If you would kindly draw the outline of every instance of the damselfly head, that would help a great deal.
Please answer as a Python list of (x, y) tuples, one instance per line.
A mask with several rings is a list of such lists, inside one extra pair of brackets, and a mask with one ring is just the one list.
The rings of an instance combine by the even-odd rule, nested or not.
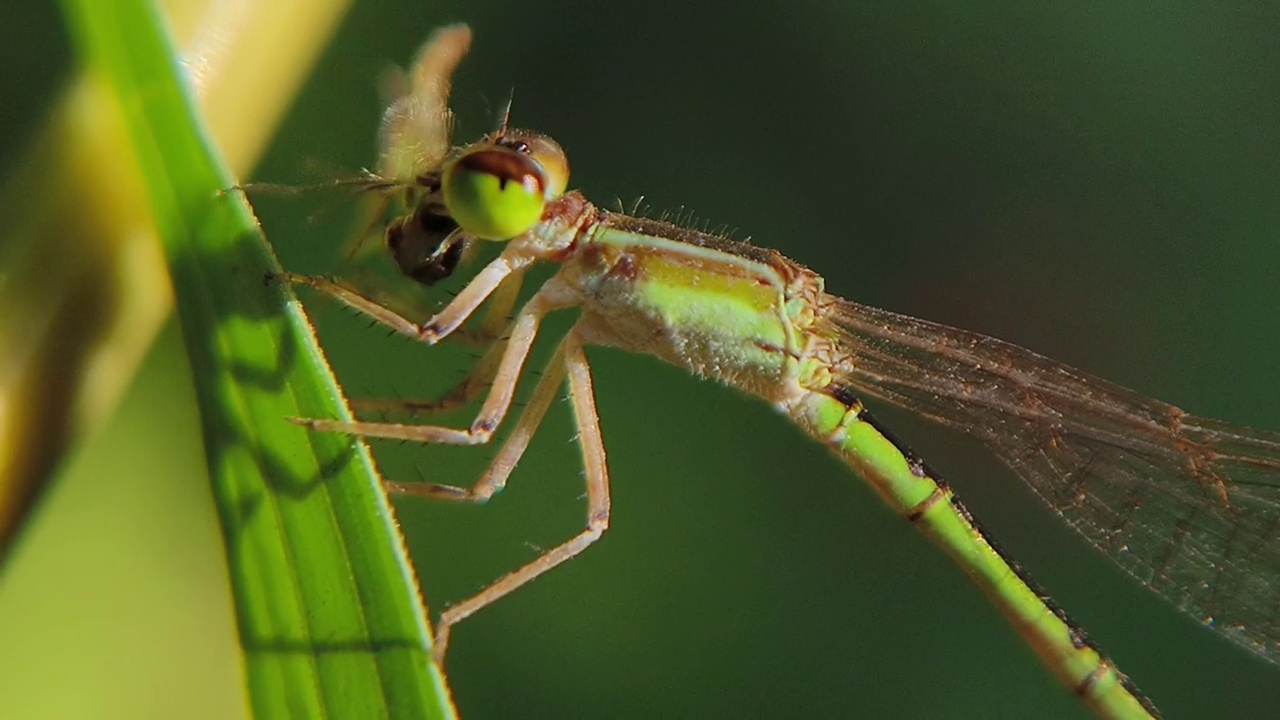
[(444, 202), (450, 214), (468, 235), (485, 240), (509, 240), (525, 232), (540, 219), (544, 205), (565, 192), (569, 172), (567, 158), (558, 144), (547, 136), (528, 131), (504, 128), (466, 148), (445, 164), (442, 176), (442, 191)]

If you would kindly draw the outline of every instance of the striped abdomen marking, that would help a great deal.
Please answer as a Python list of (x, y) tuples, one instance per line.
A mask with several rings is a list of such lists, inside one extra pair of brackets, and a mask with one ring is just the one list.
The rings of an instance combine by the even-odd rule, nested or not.
[(808, 393), (789, 409), (793, 418), (838, 455), (845, 463), (869, 481), (885, 501), (947, 553), (991, 599), (1020, 634), (1068, 687), (1072, 688), (1095, 712), (1108, 717), (1135, 717), (1156, 716), (1155, 709), (1069, 619), (1013, 561), (1009, 561), (975, 521), (947, 484), (923, 461), (876, 422), (852, 393), (834, 384)]

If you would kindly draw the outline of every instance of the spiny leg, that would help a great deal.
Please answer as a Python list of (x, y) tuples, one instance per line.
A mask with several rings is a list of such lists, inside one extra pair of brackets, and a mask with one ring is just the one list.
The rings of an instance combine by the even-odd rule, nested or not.
[[(567, 373), (571, 400), (579, 433), (579, 442), (584, 459), (587, 499), (586, 528), (576, 536), (546, 552), (528, 564), (502, 577), (472, 597), (445, 610), (439, 618), (434, 643), (433, 655), (437, 664), (442, 665), (453, 626), (556, 566), (576, 556), (601, 537), (609, 525), (610, 501), (605, 453), (596, 410), (590, 373), (579, 334), (575, 328), (566, 337), (560, 349), (563, 356), (562, 373)], [(497, 471), (504, 478), (527, 445), (528, 437), (517, 430), (507, 444), (513, 444), (512, 457), (507, 457), (506, 446), (494, 461), (491, 469), (501, 462), (505, 465)], [(535, 421), (527, 429), (529, 435), (536, 426)], [(538, 420), (545, 411), (544, 407), (538, 411)]]
[(548, 311), (554, 308), (546, 293), (539, 291), (523, 308), (512, 325), (512, 331), (494, 377), (489, 394), (469, 428), (461, 429), (440, 426), (377, 422), (348, 422), (332, 420), (295, 418), (290, 421), (313, 430), (354, 434), (363, 436), (431, 443), (470, 445), (487, 443), (509, 409), (520, 374), (538, 330), (539, 323)]
[(490, 342), (494, 341), (500, 338), (512, 320), (511, 312), (518, 298), (523, 281), (524, 269), (516, 269), (501, 281), (491, 294), (489, 306), (479, 328), (474, 335), (479, 338), (488, 338)]
[(383, 484), (387, 491), (394, 494), (476, 502), (484, 502), (504, 487), (508, 477), (523, 454), (566, 376), (565, 349), (566, 340), (562, 340), (542, 377), (536, 386), (516, 425), (481, 477), (470, 488), (423, 482), (403, 483), (384, 480)]
[(445, 308), (424, 323), (418, 324), (354, 290), (330, 279), (284, 272), (274, 276), (281, 281), (309, 286), (340, 301), (404, 335), (431, 345), (448, 336), (461, 326), (490, 295), (494, 293), (508, 276), (525, 268), (535, 258), (513, 251), (511, 246), (482, 269)]
[(457, 384), (434, 400), (420, 400), (400, 398), (357, 398), (350, 401), (352, 406), (358, 413), (375, 412), (396, 412), (414, 415), (433, 415), (445, 413), (470, 403), (492, 385), (502, 356), (507, 345), (507, 340), (498, 340), (491, 343), (488, 350)]
[[(523, 275), (523, 270), (514, 272), (499, 284), (491, 297), (490, 304), (481, 327), (474, 333), (467, 333), (464, 340), (481, 342), (489, 347), (486, 353), (456, 385), (434, 400), (416, 400), (400, 398), (351, 399), (351, 406), (358, 412), (394, 412), (431, 415), (447, 412), (467, 404), (476, 398), (493, 383), (502, 354), (507, 343), (503, 332), (511, 322), (509, 315), (517, 299)], [(450, 335), (451, 340), (467, 330), (461, 329)]]

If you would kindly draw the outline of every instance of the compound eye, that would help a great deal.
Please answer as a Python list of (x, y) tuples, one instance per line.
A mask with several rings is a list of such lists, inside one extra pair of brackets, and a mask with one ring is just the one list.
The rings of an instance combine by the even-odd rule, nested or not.
[(443, 174), (443, 198), (451, 216), (465, 232), (475, 237), (490, 240), (508, 240), (525, 232), (540, 219), (547, 198), (545, 177), (540, 165), (526, 153), (498, 145), (487, 145), (467, 151), (447, 165)]
[(528, 131), (515, 130), (511, 132), (511, 141), (517, 142), (521, 151), (533, 159), (538, 165), (543, 174), (545, 196), (547, 201), (560, 196), (566, 191), (569, 174), (567, 159), (561, 147), (549, 137)]

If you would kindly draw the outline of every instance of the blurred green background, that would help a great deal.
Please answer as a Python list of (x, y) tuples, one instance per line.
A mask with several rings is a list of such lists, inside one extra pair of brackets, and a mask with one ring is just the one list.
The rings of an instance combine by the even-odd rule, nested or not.
[[(1070, 8), (993, 2), (880, 7), (811, 2), (593, 4), (545, 2), (464, 4), (365, 0), (342, 26), (256, 178), (298, 183), (372, 164), (381, 70), (407, 60), (432, 26), (468, 21), (477, 38), (454, 83), (459, 140), (485, 132), (513, 87), (513, 124), (548, 131), (569, 151), (574, 185), (603, 206), (643, 196), (655, 212), (683, 209), (822, 271), (832, 293), (1003, 337), (1195, 412), (1279, 429), (1280, 285), (1274, 281), (1280, 254), (1280, 44), (1280, 8), (1268, 3), (1073, 4)], [(457, 628), (448, 669), (459, 710), (467, 717), (591, 717), (824, 715), (1011, 718), (1085, 716), (963, 577), (834, 460), (763, 405), (641, 357), (591, 350), (614, 491), (613, 529), (591, 551)], [(230, 605), (177, 332), (163, 334), (113, 422), (74, 456), (0, 576), (0, 715), (7, 717), (222, 717), (243, 711)], [(964, 440), (882, 409), (879, 414), (955, 486), (981, 521), (1170, 717), (1276, 717), (1278, 670), (1204, 630), (1128, 580), (1059, 524), (998, 464)], [(558, 402), (507, 489), (485, 508), (407, 500), (396, 504), (430, 608), (436, 612), (580, 529), (585, 505), (569, 409)], [(456, 381), (472, 350), (414, 347), (327, 303), (306, 297), (338, 375), (352, 396), (427, 395)], [(24, 23), (0, 23), (3, 160), (11, 162), (35, 130), (69, 63), (56, 16), (48, 10)], [(274, 197), (255, 203), (286, 268), (310, 273), (334, 269), (355, 203)], [(493, 450), (374, 445), (386, 476), (466, 482), (481, 471)]]

